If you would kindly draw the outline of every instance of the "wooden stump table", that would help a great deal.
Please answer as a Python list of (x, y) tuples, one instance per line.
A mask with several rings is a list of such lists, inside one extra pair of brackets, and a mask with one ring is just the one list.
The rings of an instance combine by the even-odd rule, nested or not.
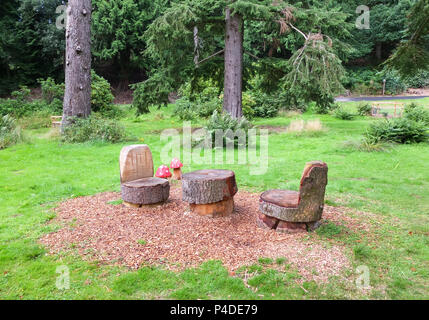
[(182, 178), (182, 199), (190, 204), (190, 211), (200, 215), (212, 217), (228, 215), (234, 211), (234, 203), (233, 198), (237, 191), (237, 187), (234, 172), (229, 170), (219, 170), (210, 169), (206, 170), (200, 170), (184, 174)]

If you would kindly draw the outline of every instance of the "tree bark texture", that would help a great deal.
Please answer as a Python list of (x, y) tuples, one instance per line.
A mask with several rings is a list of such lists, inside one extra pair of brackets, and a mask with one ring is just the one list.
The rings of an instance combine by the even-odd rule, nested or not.
[(275, 218), (286, 222), (303, 223), (307, 223), (319, 221), (323, 214), (325, 190), (327, 183), (327, 178), (328, 168), (326, 164), (322, 162), (315, 161), (307, 163), (301, 181), (300, 192), (284, 190), (270, 190), (263, 193), (260, 198), (259, 208), (260, 212), (267, 216)]
[(139, 205), (143, 205), (152, 204), (158, 203), (166, 201), (169, 197), (170, 186), (168, 180), (155, 177), (151, 177), (127, 182), (121, 184), (122, 199), (127, 203)]
[(84, 118), (89, 116), (91, 112), (91, 11), (92, 9), (91, 0), (69, 0), (67, 11), (66, 42), (65, 82), (65, 91), (63, 107), (63, 119), (62, 126), (68, 126), (70, 117), (77, 117)]
[(382, 58), (382, 44), (381, 42), (377, 42), (376, 45), (376, 57), (379, 62)]
[(183, 201), (193, 204), (209, 204), (225, 200), (234, 196), (237, 192), (237, 187), (234, 172), (229, 170), (212, 170), (200, 170), (184, 174), (182, 178), (182, 197)]
[(226, 8), (225, 15), (226, 22), (225, 45), (225, 49), (224, 58), (225, 62), (224, 81), (224, 101), (223, 105), (224, 111), (228, 112), (233, 118), (240, 118), (242, 115), (242, 83), (243, 61), (243, 31), (242, 33), (243, 19), (239, 14), (233, 14), (229, 8)]

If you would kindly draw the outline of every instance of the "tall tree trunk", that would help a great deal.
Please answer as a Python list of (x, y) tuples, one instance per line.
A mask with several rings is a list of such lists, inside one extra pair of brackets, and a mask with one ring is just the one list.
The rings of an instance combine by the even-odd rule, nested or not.
[(118, 86), (116, 90), (118, 94), (125, 91), (129, 90), (129, 84), (130, 74), (131, 54), (131, 50), (127, 49), (121, 53), (120, 52), (118, 62), (119, 60), (119, 81)]
[(91, 0), (69, 0), (67, 10), (66, 43), (65, 89), (63, 108), (63, 121), (62, 128), (70, 124), (70, 117), (88, 117), (91, 112), (91, 16), (92, 9)]
[(377, 42), (376, 45), (376, 57), (378, 61), (381, 61), (382, 57), (382, 44), (381, 42)]
[(243, 20), (241, 16), (237, 14), (232, 15), (230, 9), (226, 7), (226, 23), (225, 46), (225, 52), (224, 57), (225, 61), (224, 88), (224, 100), (223, 109), (227, 112), (234, 118), (240, 118), (242, 115), (242, 82), (243, 60), (243, 35), (242, 30)]

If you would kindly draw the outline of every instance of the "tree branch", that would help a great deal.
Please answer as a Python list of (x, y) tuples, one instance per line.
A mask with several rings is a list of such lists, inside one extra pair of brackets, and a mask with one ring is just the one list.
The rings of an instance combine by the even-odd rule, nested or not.
[(260, 58), (250, 53), (245, 51), (244, 53), (252, 57), (257, 60), (261, 59)]
[(291, 25), (289, 26), (301, 34), (305, 39), (306, 40), (308, 40), (308, 36), (307, 36), (300, 30), (290, 23), (287, 24)]
[(197, 61), (197, 66), (202, 63), (222, 53), (226, 50), (224, 49), (223, 49), (219, 51), (200, 61), (198, 63)]

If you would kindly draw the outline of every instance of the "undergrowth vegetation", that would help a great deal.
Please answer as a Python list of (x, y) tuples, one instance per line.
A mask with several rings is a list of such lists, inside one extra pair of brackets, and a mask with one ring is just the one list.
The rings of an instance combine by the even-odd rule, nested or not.
[(122, 125), (115, 121), (102, 119), (95, 116), (92, 116), (86, 119), (82, 119), (76, 118), (71, 120), (72, 124), (63, 129), (62, 140), (69, 143), (80, 143), (90, 141), (96, 141), (116, 143), (124, 140), (126, 136), (125, 129)]
[(3, 149), (20, 141), (22, 136), (21, 132), (21, 128), (17, 125), (17, 123), (15, 119), (8, 115), (4, 115), (6, 116), (0, 116), (0, 149)]

